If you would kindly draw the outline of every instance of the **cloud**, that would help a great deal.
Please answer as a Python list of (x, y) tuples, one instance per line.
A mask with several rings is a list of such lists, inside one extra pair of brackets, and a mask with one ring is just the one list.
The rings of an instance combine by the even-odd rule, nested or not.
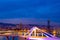
[[(0, 19), (0, 22), (6, 23), (19, 24), (19, 23), (26, 24), (36, 24), (43, 25), (47, 25), (47, 20), (49, 19), (45, 19), (39, 18), (41, 19), (33, 18), (16, 18), (12, 19)], [(56, 22), (55, 22), (52, 20), (50, 20), (52, 26), (53, 24), (53, 26), (58, 25), (59, 27), (60, 23)]]

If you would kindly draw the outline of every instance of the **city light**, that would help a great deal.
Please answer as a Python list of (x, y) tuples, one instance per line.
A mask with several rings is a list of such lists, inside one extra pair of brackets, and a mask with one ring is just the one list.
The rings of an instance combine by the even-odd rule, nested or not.
[(29, 39), (36, 40), (43, 40), (43, 38), (31, 38)]

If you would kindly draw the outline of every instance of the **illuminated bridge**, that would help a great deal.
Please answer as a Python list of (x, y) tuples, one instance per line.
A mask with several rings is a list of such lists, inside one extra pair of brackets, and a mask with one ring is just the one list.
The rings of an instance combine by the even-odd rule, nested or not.
[(34, 28), (30, 28), (32, 29), (28, 31), (30, 32), (25, 33), (27, 32), (14, 31), (12, 30), (4, 31), (0, 31), (0, 36), (6, 36), (8, 39), (8, 36), (14, 36), (12, 37), (17, 36), (22, 37), (28, 39), (32, 39), (43, 38), (50, 37), (54, 37), (54, 36), (48, 33), (43, 30), (40, 29), (36, 27), (32, 27)]

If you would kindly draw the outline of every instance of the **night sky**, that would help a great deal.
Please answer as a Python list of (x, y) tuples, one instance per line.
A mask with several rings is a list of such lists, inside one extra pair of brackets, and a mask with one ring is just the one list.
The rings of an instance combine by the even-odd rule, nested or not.
[[(60, 0), (0, 0), (0, 22), (9, 22), (18, 23), (20, 20), (20, 23), (22, 19), (23, 23), (35, 23), (39, 24), (41, 21), (44, 22), (46, 22), (49, 18), (51, 21), (51, 22), (55, 23), (60, 24)], [(43, 23), (42, 22), (42, 24), (43, 24)]]

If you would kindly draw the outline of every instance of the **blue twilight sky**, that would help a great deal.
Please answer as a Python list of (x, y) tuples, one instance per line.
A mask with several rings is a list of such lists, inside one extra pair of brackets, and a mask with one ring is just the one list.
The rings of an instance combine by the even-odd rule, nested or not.
[[(60, 24), (60, 0), (0, 0), (0, 20), (1, 20), (1, 22), (6, 22), (6, 19), (8, 19), (10, 21), (11, 20), (12, 23), (12, 20), (14, 20), (14, 19), (18, 21), (19, 19), (23, 19), (23, 20), (28, 21), (30, 20), (31, 22), (33, 21), (39, 23), (40, 21), (37, 20), (40, 20), (40, 19), (44, 21), (45, 20), (46, 21), (47, 19), (50, 19), (52, 22), (59, 23)], [(14, 23), (15, 21), (13, 21)], [(30, 18), (30, 19), (29, 19)], [(28, 22), (27, 23), (28, 23)]]

